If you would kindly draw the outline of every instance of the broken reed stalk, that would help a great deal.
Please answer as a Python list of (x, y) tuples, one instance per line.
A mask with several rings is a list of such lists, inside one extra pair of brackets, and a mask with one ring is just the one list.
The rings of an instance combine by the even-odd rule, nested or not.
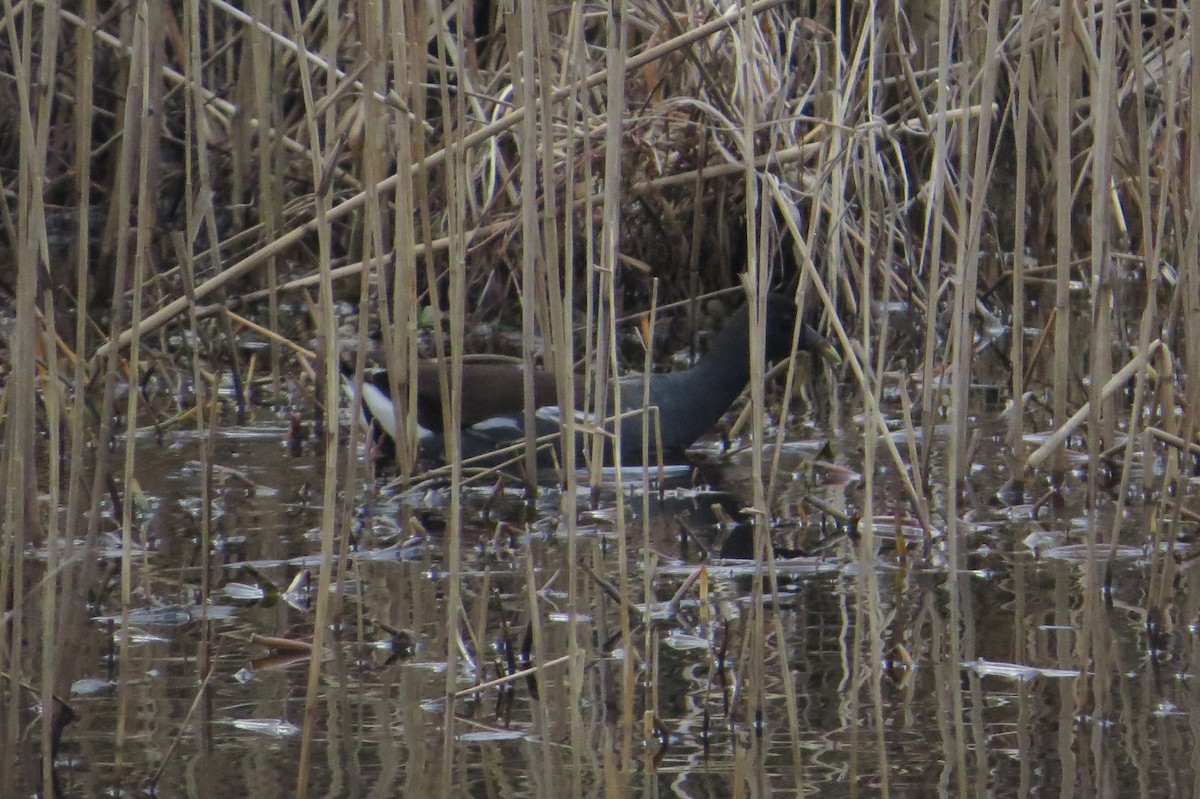
[[(1063, 445), (1069, 436), (1087, 419), (1091, 409), (1091, 402), (1080, 407), (1070, 418), (1056, 428), (1047, 439), (1024, 460), (1024, 467), (1027, 473), (1040, 466)], [(1123, 389), (1132, 378), (1148, 364), (1150, 358), (1163, 346), (1161, 340), (1155, 339), (1147, 348), (1136, 353), (1103, 387), (1099, 394), (1102, 400)]]

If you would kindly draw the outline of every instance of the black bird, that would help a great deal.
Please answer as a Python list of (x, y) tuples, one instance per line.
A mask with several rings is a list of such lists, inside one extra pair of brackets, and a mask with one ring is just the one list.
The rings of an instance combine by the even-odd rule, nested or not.
[[(658, 408), (657, 416), (651, 415), (649, 452), (655, 453), (655, 424), (660, 432), (664, 458), (678, 457), (715, 424), (748, 385), (750, 377), (749, 310), (743, 305), (711, 341), (708, 351), (692, 368), (650, 376), (649, 404)], [(464, 363), (462, 379), (462, 456), (473, 457), (524, 441), (523, 369), (518, 363)], [(813, 351), (835, 361), (840, 360), (830, 344), (805, 322), (796, 330), (797, 307), (789, 298), (773, 293), (767, 297), (765, 353), (768, 364), (790, 356), (794, 351)], [(443, 425), (438, 364), (422, 361), (417, 368), (417, 419), (420, 430), (419, 452), (424, 459), (443, 460)], [(395, 414), (386, 373), (376, 372), (367, 377), (362, 392), (364, 414), (381, 430), (385, 450), (395, 435)], [(560, 431), (556, 382), (553, 373), (536, 371), (533, 378), (538, 436)], [(642, 414), (634, 413), (622, 419), (621, 447), (624, 463), (640, 462), (642, 454)], [(642, 410), (646, 375), (632, 374), (620, 378), (622, 410)], [(576, 410), (583, 408), (582, 381), (576, 386)], [(343, 363), (348, 385), (353, 371)]]

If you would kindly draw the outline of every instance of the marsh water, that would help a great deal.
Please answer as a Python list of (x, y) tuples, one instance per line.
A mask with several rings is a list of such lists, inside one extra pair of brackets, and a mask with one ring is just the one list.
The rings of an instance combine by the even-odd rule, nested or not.
[[(462, 629), (447, 637), (446, 486), (435, 481), (407, 488), (360, 476), (354, 485), (342, 580), (319, 689), (309, 784), (317, 796), (746, 796), (773, 793), (823, 796), (1186, 796), (1197, 791), (1197, 584), (1184, 543), (1165, 544), (1139, 505), (1127, 511), (1117, 551), (1099, 555), (1108, 590), (1086, 592), (1088, 523), (1111, 525), (1111, 518), (1082, 508), (1084, 465), (1069, 473), (1054, 502), (1036, 503), (1046, 484), (1007, 492), (1006, 423), (992, 386), (981, 386), (970, 401), (977, 434), (956, 528), (958, 569), (949, 569), (947, 519), (935, 515), (930, 536), (909, 516), (889, 461), (877, 459), (874, 519), (863, 519), (863, 424), (844, 386), (789, 420), (770, 526), (776, 577), (753, 556), (752, 534), (740, 511), (750, 503), (751, 452), (707, 439), (693, 451), (693, 464), (642, 495), (640, 476), (624, 485), (626, 546), (619, 546), (615, 488), (580, 492), (575, 520), (563, 519), (560, 489), (545, 485), (536, 500), (495, 480), (466, 488), (461, 575)], [(67, 796), (285, 797), (295, 792), (315, 599), (302, 576), (318, 563), (323, 454), (309, 447), (289, 451), (281, 413), (262, 407), (247, 424), (218, 434), (208, 606), (201, 605), (198, 434), (181, 430), (139, 438), (136, 473), (140, 488), (128, 663), (117, 662), (123, 628), (118, 591), (97, 598), (92, 623), (64, 656), (78, 661), (69, 703), (77, 719), (66, 728), (57, 766)], [(766, 635), (758, 649), (751, 640), (756, 586), (761, 586)], [(1176, 564), (1160, 605), (1151, 588), (1167, 557)], [(630, 595), (630, 641), (621, 634), (621, 572)], [(127, 713), (118, 724), (118, 681), (126, 679)], [(938, 486), (942, 444), (933, 441), (932, 482)], [(448, 652), (460, 694), (447, 696)], [(105, 554), (114, 570), (121, 547), (116, 539)], [(747, 717), (751, 691), (762, 713)], [(1082, 648), (1083, 634), (1102, 643)]]

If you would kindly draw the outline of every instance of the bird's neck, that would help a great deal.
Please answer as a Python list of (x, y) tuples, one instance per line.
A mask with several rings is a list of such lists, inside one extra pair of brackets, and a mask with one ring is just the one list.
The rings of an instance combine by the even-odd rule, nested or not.
[(675, 372), (670, 375), (676, 391), (681, 391), (699, 406), (711, 406), (718, 409), (716, 415), (723, 413), (745, 388), (749, 380), (749, 368), (745, 354), (738, 354), (736, 347), (727, 345), (709, 350), (691, 369)]
[(712, 341), (709, 349), (687, 373), (697, 384), (714, 388), (718, 386), (728, 387), (735, 398), (748, 383), (750, 375), (748, 338), (745, 330), (733, 330), (728, 327)]

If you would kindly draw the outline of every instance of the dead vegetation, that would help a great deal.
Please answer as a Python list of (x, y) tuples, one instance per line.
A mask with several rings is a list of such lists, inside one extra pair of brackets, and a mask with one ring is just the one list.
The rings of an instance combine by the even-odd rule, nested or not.
[[(910, 3), (748, 2), (737, 6), (670, 0), (642, 3), (225, 3), (8, 3), (0, 14), (0, 293), (5, 307), (4, 510), (0, 581), (6, 623), (0, 670), (7, 677), (0, 750), (19, 757), (24, 684), (51, 708), (72, 678), (53, 656), (86, 619), (79, 600), (99, 578), (89, 557), (103, 525), (95, 510), (107, 496), (129, 547), (135, 459), (129, 426), (183, 422), (204, 436), (223, 423), (216, 388), (231, 373), (241, 404), (256, 385), (266, 400), (315, 418), (338, 396), (336, 299), (348, 300), (382, 329), (383, 358), (399, 373), (415, 368), (418, 329), (445, 331), (431, 346), (448, 359), (450, 395), (468, 331), (493, 320), (523, 331), (518, 355), (572, 379), (598, 382), (618, 368), (618, 318), (742, 283), (753, 297), (770, 285), (797, 290), (843, 352), (867, 439), (863, 518), (873, 518), (875, 454), (903, 475), (905, 512), (943, 535), (949, 573), (958, 569), (959, 494), (972, 462), (971, 385), (992, 381), (1019, 398), (1009, 418), (1010, 470), (1018, 492), (1062, 485), (1068, 436), (1086, 436), (1088, 514), (1095, 514), (1105, 474), (1115, 475), (1113, 522), (1091, 525), (1088, 581), (1097, 586), (1115, 546), (1135, 464), (1161, 464), (1136, 473), (1169, 542), (1179, 535), (1200, 385), (1200, 313), (1192, 187), (1200, 184), (1200, 128), (1192, 122), (1194, 32), (1186, 8), (1168, 4)], [(353, 478), (336, 425), (327, 425), (321, 585), (332, 581), (341, 482)], [(882, 641), (868, 525), (861, 593), (875, 671)], [(0, 768), (0, 795), (52, 787), (28, 756), (20, 769)], [(1156, 558), (1147, 616), (1169, 605), (1172, 559)], [(626, 659), (619, 751), (631, 763), (633, 663)], [(884, 436), (883, 392), (903, 393), (904, 436)], [(757, 457), (754, 505), (764, 526), (776, 479)], [(23, 553), (60, 541), (63, 555), (31, 568)], [(631, 578), (621, 558), (623, 636), (629, 637)], [(49, 752), (62, 716), (47, 712), (39, 743)], [(576, 518), (574, 476), (567, 477), (562, 517)], [(318, 650), (329, 613), (322, 591), (314, 631)], [(92, 454), (125, 446), (123, 471)], [(461, 608), (452, 579), (446, 628), (455, 628)], [(128, 604), (132, 578), (126, 557), (119, 589)], [(454, 522), (446, 533), (449, 553), (462, 546)], [(1035, 449), (1029, 431), (1056, 435)], [(764, 647), (765, 621), (747, 647)]]

